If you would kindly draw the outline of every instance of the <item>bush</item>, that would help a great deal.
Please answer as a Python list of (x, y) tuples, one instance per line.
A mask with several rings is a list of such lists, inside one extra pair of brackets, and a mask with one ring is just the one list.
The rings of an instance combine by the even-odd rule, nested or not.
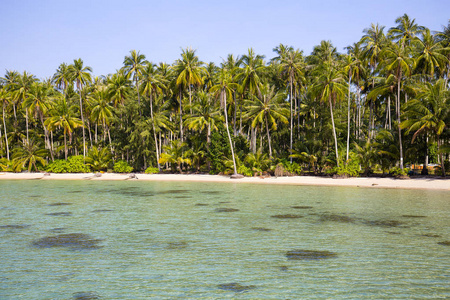
[(288, 162), (283, 162), (283, 166), (285, 169), (287, 171), (293, 175), (298, 174), (296, 175), (300, 175), (302, 171), (302, 169), (300, 165), (298, 163), (294, 162), (291, 164), (291, 163), (287, 161)]
[(398, 167), (395, 167), (390, 169), (390, 174), (395, 177), (403, 176), (407, 176), (409, 172), (409, 169), (407, 168), (402, 169)]
[(50, 163), (49, 164), (46, 168), (47, 173), (48, 172), (55, 173), (87, 173), (92, 171), (89, 167), (90, 166), (85, 165), (83, 160), (83, 156), (79, 155), (77, 156), (73, 156), (69, 157), (67, 161), (65, 160), (56, 160)]
[(133, 171), (133, 167), (132, 167), (125, 161), (118, 161), (114, 164), (113, 171), (117, 173), (130, 173)]
[(253, 176), (253, 171), (249, 168), (244, 165), (240, 165), (237, 170), (238, 173), (243, 175), (246, 176), (250, 177)]
[(145, 174), (155, 174), (159, 173), (159, 172), (158, 168), (153, 167), (149, 167), (145, 170)]
[(0, 158), (0, 171), (12, 171), (12, 165), (11, 161), (6, 158)]

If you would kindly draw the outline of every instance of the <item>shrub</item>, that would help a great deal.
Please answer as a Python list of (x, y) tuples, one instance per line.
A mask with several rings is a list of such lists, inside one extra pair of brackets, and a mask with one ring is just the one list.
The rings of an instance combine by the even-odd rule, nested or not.
[(242, 164), (242, 165), (239, 166), (237, 170), (238, 173), (243, 175), (246, 176), (250, 177), (253, 176), (253, 171), (249, 168)]
[(150, 167), (152, 166), (148, 167), (145, 171), (145, 174), (155, 174), (159, 173), (159, 172), (158, 168), (154, 167)]
[(133, 167), (132, 167), (125, 161), (120, 160), (115, 163), (113, 168), (114, 172), (119, 173), (129, 173), (133, 171)]
[(409, 171), (409, 169), (407, 168), (402, 169), (398, 167), (395, 167), (390, 169), (390, 174), (395, 177), (402, 176), (407, 176)]
[(46, 168), (47, 173), (48, 172), (55, 173), (86, 173), (91, 172), (91, 170), (84, 162), (83, 156), (79, 155), (77, 156), (73, 156), (69, 157), (67, 161), (65, 160), (56, 160), (50, 163), (49, 164)]

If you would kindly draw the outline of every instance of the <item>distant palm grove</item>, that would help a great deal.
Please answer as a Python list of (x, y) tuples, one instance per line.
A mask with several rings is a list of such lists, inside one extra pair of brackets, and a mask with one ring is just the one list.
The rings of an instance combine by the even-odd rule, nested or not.
[[(378, 174), (405, 175), (412, 172), (427, 174), (428, 166), (433, 164), (435, 173), (444, 175), (449, 169), (450, 137), (450, 93), (449, 88), (450, 66), (450, 22), (437, 33), (417, 24), (406, 14), (395, 20), (396, 26), (389, 29), (377, 24), (364, 29), (361, 39), (346, 48), (347, 53), (339, 53), (330, 41), (322, 41), (309, 56), (291, 46), (280, 44), (273, 49), (274, 57), (269, 60), (250, 49), (243, 55), (229, 55), (220, 65), (202, 62), (193, 49), (182, 49), (181, 57), (171, 64), (151, 62), (142, 52), (133, 50), (125, 56), (123, 64), (116, 73), (93, 78), (91, 68), (80, 59), (60, 64), (50, 79), (41, 81), (30, 73), (8, 70), (0, 80), (1, 121), (0, 128), (0, 171), (86, 172), (90, 171), (141, 172), (198, 172), (214, 174), (242, 174), (248, 176), (270, 174), (334, 174), (348, 176)], [(413, 165), (423, 165), (423, 170), (410, 170)]]

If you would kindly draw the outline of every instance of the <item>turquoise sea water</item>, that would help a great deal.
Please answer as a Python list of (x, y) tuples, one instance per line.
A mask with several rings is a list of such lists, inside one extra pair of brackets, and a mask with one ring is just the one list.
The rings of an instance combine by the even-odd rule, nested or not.
[[(450, 220), (450, 193), (437, 191), (232, 184), (122, 181), (30, 181), (0, 181), (0, 299), (437, 299), (450, 297)], [(287, 251), (302, 250), (305, 256), (287, 257)], [(328, 251), (329, 256), (321, 256), (321, 251)]]

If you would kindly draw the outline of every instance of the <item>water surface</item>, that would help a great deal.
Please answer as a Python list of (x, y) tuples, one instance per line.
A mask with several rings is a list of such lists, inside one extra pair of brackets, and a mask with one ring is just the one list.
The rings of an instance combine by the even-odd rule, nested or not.
[(450, 193), (442, 191), (232, 184), (228, 183), (204, 183), (117, 181), (0, 181), (0, 299), (99, 299), (172, 299), (176, 298), (239, 299), (430, 299), (449, 297), (450, 265), (449, 231)]

